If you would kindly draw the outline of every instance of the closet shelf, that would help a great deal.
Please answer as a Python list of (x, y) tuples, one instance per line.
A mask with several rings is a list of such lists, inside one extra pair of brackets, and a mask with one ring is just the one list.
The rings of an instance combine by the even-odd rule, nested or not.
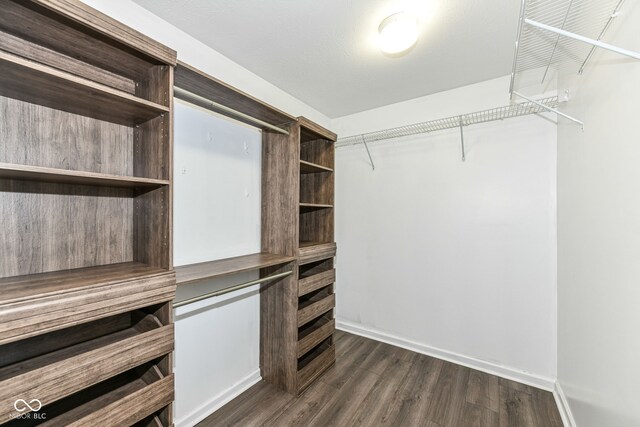
[(15, 55), (0, 51), (0, 95), (43, 106), (122, 125), (131, 126), (140, 124), (169, 112), (170, 108), (138, 97), (123, 91), (38, 63), (30, 61)]
[(300, 173), (303, 174), (319, 173), (328, 172), (333, 172), (333, 169), (310, 162), (304, 160), (300, 160)]
[(335, 347), (328, 338), (323, 343), (312, 350), (299, 360), (298, 361), (297, 383), (299, 392), (305, 389), (317, 378), (335, 363)]
[(13, 410), (12, 404), (16, 395), (37, 394), (40, 401), (47, 404), (57, 401), (83, 389), (169, 353), (173, 350), (173, 325), (164, 326), (154, 315), (148, 314), (140, 319), (132, 320), (130, 327), (110, 334), (73, 345), (10, 365), (0, 369), (0, 422), (9, 420)]
[(264, 252), (213, 261), (187, 265), (175, 267), (177, 282), (178, 285), (183, 285), (204, 280), (218, 278), (238, 273), (246, 272), (288, 263), (296, 259), (294, 257)]
[(174, 272), (136, 262), (123, 263), (11, 277), (0, 279), (0, 344), (6, 343), (102, 318), (143, 307), (172, 300), (175, 295)]
[(335, 329), (335, 320), (328, 315), (324, 315), (300, 328), (298, 336), (298, 350), (297, 354), (298, 358), (302, 357), (312, 349), (333, 334)]
[(522, 0), (511, 76), (510, 91), (512, 95), (519, 90), (537, 93), (544, 92), (548, 83), (553, 81), (556, 74), (560, 69), (581, 74), (597, 46), (612, 51), (639, 59), (640, 53), (632, 52), (602, 43), (602, 39), (609, 28), (619, 14), (624, 2), (623, 0), (582, 0), (578, 1), (558, 0)]
[(155, 364), (143, 372), (145, 366), (120, 375), (44, 408), (47, 414), (47, 421), (42, 426), (78, 425), (87, 426), (103, 425), (106, 419), (112, 425), (131, 425), (171, 403), (174, 393), (174, 378), (173, 374), (165, 376)]
[(333, 205), (329, 204), (311, 203), (301, 203), (299, 204), (301, 212), (302, 211), (307, 211), (321, 209), (326, 209), (333, 208)]
[(337, 148), (353, 145), (363, 144), (413, 135), (424, 134), (450, 129), (458, 129), (462, 126), (467, 126), (533, 114), (545, 113), (550, 108), (558, 107), (558, 96), (541, 98), (535, 102), (529, 101), (480, 111), (423, 122), (351, 136), (340, 138), (336, 144)]
[(71, 184), (134, 188), (139, 187), (158, 187), (171, 184), (169, 180), (165, 180), (108, 174), (92, 172), (69, 170), (45, 167), (13, 164), (0, 163), (0, 178), (24, 180), (43, 182)]

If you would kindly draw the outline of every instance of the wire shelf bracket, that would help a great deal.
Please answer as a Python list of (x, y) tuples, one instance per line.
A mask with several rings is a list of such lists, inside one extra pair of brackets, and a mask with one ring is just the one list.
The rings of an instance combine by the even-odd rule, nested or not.
[(556, 110), (558, 103), (558, 96), (554, 96), (537, 100), (526, 98), (526, 102), (516, 103), (501, 107), (460, 115), (418, 123), (341, 138), (336, 142), (336, 148), (361, 144), (364, 145), (373, 170), (376, 169), (368, 146), (373, 142), (393, 139), (408, 136), (435, 132), (450, 129), (459, 129), (461, 146), (461, 160), (466, 162), (466, 157), (464, 133), (464, 127), (477, 124), (508, 119), (527, 115), (551, 112), (558, 114), (565, 114)]

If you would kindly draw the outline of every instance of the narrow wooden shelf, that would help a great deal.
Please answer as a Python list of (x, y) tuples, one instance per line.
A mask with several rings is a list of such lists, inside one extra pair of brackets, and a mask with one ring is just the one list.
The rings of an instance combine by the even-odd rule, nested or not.
[(333, 169), (310, 162), (304, 160), (300, 160), (300, 173), (303, 174), (320, 173), (329, 172), (333, 172)]
[(263, 252), (254, 254), (195, 264), (175, 267), (177, 282), (178, 285), (182, 285), (208, 279), (217, 278), (243, 272), (256, 270), (264, 268), (287, 263), (295, 260), (295, 257), (294, 257)]
[(41, 182), (46, 182), (72, 184), (104, 186), (133, 188), (140, 187), (157, 187), (171, 184), (169, 180), (165, 180), (108, 174), (34, 166), (0, 163), (0, 178), (36, 181)]
[(90, 426), (104, 425), (106, 419), (110, 425), (132, 425), (168, 405), (173, 400), (174, 378), (173, 374), (165, 376), (156, 366), (152, 366), (144, 373), (140, 367), (135, 372), (130, 371), (103, 382), (61, 401), (45, 407), (47, 415), (47, 421), (39, 425), (46, 426), (56, 426), (67, 425)]
[(331, 339), (327, 339), (320, 345), (298, 360), (298, 371), (297, 375), (298, 393), (306, 388), (317, 378), (331, 366), (335, 363), (335, 346), (331, 343)]
[(86, 322), (110, 316), (119, 313), (172, 300), (175, 296), (174, 272), (134, 262), (116, 264), (4, 278), (0, 279), (0, 344), (7, 343)]
[(299, 204), (301, 212), (304, 211), (308, 211), (320, 209), (329, 209), (334, 207), (333, 205), (329, 204), (309, 203), (301, 203)]
[(327, 315), (323, 315), (299, 329), (298, 338), (298, 346), (297, 357), (301, 358), (312, 349), (334, 333), (335, 327), (335, 320)]
[(72, 74), (4, 52), (0, 50), (0, 95), (47, 107), (101, 120), (129, 126), (137, 125), (169, 112), (170, 108), (135, 96), (126, 92), (112, 88)]

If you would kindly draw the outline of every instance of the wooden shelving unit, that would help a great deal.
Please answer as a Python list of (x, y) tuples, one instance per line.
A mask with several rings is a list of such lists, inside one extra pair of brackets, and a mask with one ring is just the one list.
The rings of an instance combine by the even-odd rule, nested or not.
[(296, 277), (289, 287), (270, 287), (264, 290), (262, 297), (263, 361), (262, 367), (263, 377), (291, 393), (299, 394), (336, 361), (333, 337), (335, 323), (333, 319), (335, 270), (332, 263), (337, 250), (334, 240), (334, 151), (335, 134), (300, 116), (288, 129), (290, 135), (286, 136), (263, 132), (263, 198), (272, 202), (263, 203), (263, 248), (266, 243), (268, 249), (296, 255)]
[(175, 274), (172, 267), (171, 203), (172, 179), (172, 84), (176, 53), (76, 0), (6, 1), (0, 14), (0, 108), (4, 113), (0, 130), (0, 215), (4, 220), (0, 232), (0, 354), (0, 423), (20, 424), (13, 403), (18, 395), (37, 396), (47, 417), (45, 425), (64, 425), (71, 421), (91, 426), (103, 423), (132, 424), (148, 419), (172, 426), (173, 376), (172, 372), (173, 322), (171, 303), (175, 295)]

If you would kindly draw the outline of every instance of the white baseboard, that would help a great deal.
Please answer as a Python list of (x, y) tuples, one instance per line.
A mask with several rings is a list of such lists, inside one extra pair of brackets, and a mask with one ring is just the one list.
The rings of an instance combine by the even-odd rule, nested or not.
[(369, 338), (419, 353), (430, 356), (491, 374), (538, 388), (548, 391), (554, 391), (556, 382), (555, 379), (530, 373), (506, 366), (501, 365), (464, 355), (433, 347), (386, 333), (358, 324), (337, 319), (335, 328), (351, 333)]
[(212, 398), (190, 413), (175, 421), (175, 427), (190, 427), (194, 426), (221, 407), (257, 383), (261, 380), (260, 370), (258, 369), (247, 376), (235, 384), (231, 387)]
[(562, 419), (563, 423), (565, 427), (576, 427), (575, 419), (574, 419), (567, 400), (565, 395), (559, 382), (557, 380), (553, 391), (554, 398)]

